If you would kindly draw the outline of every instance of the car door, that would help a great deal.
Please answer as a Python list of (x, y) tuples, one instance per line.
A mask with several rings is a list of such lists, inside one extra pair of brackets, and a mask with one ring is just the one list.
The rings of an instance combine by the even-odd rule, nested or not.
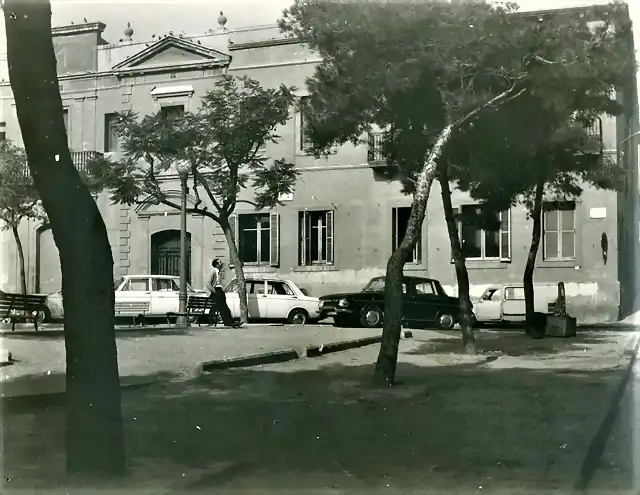
[[(231, 313), (232, 318), (240, 318), (239, 297), (237, 280), (234, 280), (226, 287), (225, 292), (226, 301)], [(246, 282), (246, 287), (247, 295), (249, 294), (251, 287), (250, 282)]]
[(431, 281), (424, 280), (414, 284), (409, 284), (408, 291), (405, 297), (405, 319), (409, 321), (424, 322), (430, 322), (435, 321), (438, 313), (438, 305), (439, 297), (436, 292), (436, 290)]
[(160, 277), (153, 277), (151, 280), (151, 299), (150, 314), (154, 316), (163, 316), (169, 313), (177, 313), (179, 310), (179, 286), (175, 279), (168, 277), (164, 278)]
[(525, 305), (524, 288), (521, 286), (506, 286), (504, 294), (504, 300), (502, 306), (502, 312), (503, 320), (508, 321), (524, 321), (526, 312)]
[(477, 321), (482, 322), (490, 322), (499, 321), (502, 317), (503, 288), (492, 287), (485, 290), (479, 301), (475, 304), (474, 311)]
[(293, 307), (297, 298), (292, 290), (286, 282), (282, 281), (267, 281), (266, 306), (266, 318), (271, 319), (283, 320), (287, 318), (289, 312)]
[(115, 296), (115, 302), (145, 302), (150, 305), (151, 301), (150, 282), (148, 277), (132, 277), (121, 286), (120, 290), (116, 291)]
[(247, 293), (249, 318), (256, 319), (263, 319), (267, 318), (267, 306), (268, 302), (267, 297), (267, 286), (266, 281), (256, 280), (252, 281), (252, 289), (251, 294)]

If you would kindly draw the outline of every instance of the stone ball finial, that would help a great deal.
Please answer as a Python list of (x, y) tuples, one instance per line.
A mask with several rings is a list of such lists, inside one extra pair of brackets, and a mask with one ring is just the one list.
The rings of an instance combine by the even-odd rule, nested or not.
[(224, 28), (227, 22), (227, 18), (221, 10), (218, 19), (218, 24), (223, 28)]
[(131, 39), (134, 33), (134, 31), (131, 27), (130, 23), (128, 21), (127, 26), (127, 27), (124, 31), (124, 33), (127, 39)]

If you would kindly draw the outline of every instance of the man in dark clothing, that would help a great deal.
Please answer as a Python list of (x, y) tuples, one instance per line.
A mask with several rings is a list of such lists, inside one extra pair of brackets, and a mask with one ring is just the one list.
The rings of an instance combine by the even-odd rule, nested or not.
[(234, 323), (230, 310), (226, 302), (226, 296), (221, 284), (221, 276), (222, 262), (215, 258), (212, 262), (212, 269), (207, 282), (206, 287), (210, 292), (209, 297), (214, 300), (215, 306), (221, 317), (225, 326), (225, 327), (236, 328), (242, 325), (241, 323), (237, 324)]

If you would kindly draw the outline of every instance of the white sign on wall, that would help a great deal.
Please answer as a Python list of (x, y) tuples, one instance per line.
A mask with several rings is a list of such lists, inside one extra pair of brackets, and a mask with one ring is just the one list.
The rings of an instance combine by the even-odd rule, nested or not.
[(607, 216), (607, 212), (605, 207), (599, 207), (597, 208), (591, 208), (590, 211), (590, 218), (593, 219), (605, 219)]
[(280, 194), (278, 198), (279, 201), (292, 201), (293, 199), (293, 193), (282, 193), (284, 194)]

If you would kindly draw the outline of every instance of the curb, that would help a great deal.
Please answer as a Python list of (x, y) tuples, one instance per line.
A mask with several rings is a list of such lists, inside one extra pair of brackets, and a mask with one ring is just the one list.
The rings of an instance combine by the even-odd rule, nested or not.
[[(177, 331), (188, 331), (192, 329), (210, 329), (206, 326), (200, 327), (196, 325), (187, 327), (172, 325), (148, 325), (150, 326), (136, 327), (115, 327), (115, 333), (127, 333), (142, 332), (174, 330)], [(64, 336), (64, 329), (40, 329), (39, 331), (31, 330), (18, 330), (14, 331), (8, 330), (0, 330), (0, 337), (5, 336), (24, 336), (43, 337)], [(210, 328), (215, 330), (215, 327)]]
[(594, 475), (599, 463), (611, 433), (615, 420), (618, 415), (620, 403), (632, 374), (634, 366), (640, 346), (640, 337), (635, 337), (632, 344), (624, 349), (622, 355), (632, 354), (624, 375), (613, 395), (608, 409), (596, 433), (592, 438), (580, 468), (579, 478), (573, 486), (574, 493), (582, 493), (586, 490)]
[[(249, 367), (270, 364), (275, 364), (297, 360), (305, 358), (316, 358), (328, 354), (334, 353), (380, 343), (382, 340), (382, 335), (373, 337), (366, 337), (354, 340), (334, 342), (326, 344), (312, 345), (304, 346), (301, 350), (287, 349), (252, 355), (228, 359), (219, 360), (201, 363), (198, 368), (203, 372), (226, 369)], [(402, 337), (404, 339), (413, 337), (410, 331), (404, 331)]]
[(611, 331), (626, 330), (640, 330), (640, 324), (625, 323), (615, 322), (610, 323), (600, 323), (580, 324), (576, 325), (578, 330), (607, 330)]

